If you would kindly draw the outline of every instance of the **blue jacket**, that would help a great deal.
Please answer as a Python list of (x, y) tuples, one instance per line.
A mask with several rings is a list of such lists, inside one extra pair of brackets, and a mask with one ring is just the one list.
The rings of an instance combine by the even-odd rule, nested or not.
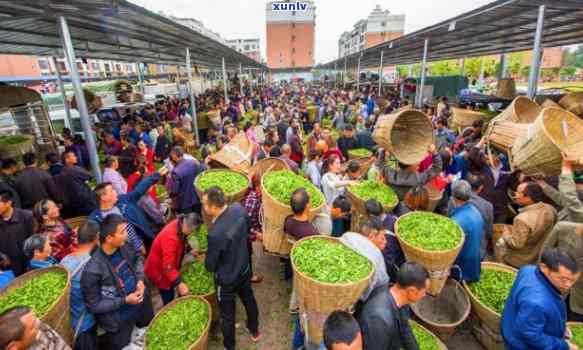
[(481, 260), (480, 249), (483, 236), (484, 221), (478, 209), (472, 204), (466, 203), (466, 204), (453, 210), (450, 217), (459, 224), (465, 235), (465, 242), (455, 262), (462, 270), (462, 274), (461, 279), (470, 282), (476, 282), (480, 280)]
[(368, 115), (372, 115), (374, 113), (375, 101), (369, 95), (367, 102), (367, 109)]
[[(158, 233), (154, 231), (146, 217), (144, 210), (139, 206), (138, 202), (142, 196), (148, 192), (149, 188), (159, 180), (160, 174), (157, 172), (143, 180), (135, 187), (134, 191), (124, 194), (119, 194), (117, 203), (115, 205), (120, 211), (125, 219), (131, 223), (136, 229), (140, 233), (153, 239), (156, 235)], [(96, 209), (89, 215), (89, 219), (100, 223), (103, 219), (101, 209)]]
[(550, 283), (538, 267), (533, 265), (529, 265), (521, 268), (514, 283), (502, 314), (501, 327), (501, 333), (507, 349), (512, 350), (567, 350), (568, 346), (563, 337), (566, 329), (566, 305), (558, 290)]
[(174, 168), (170, 174), (170, 180), (168, 186), (168, 193), (173, 202), (173, 205), (176, 210), (181, 210), (188, 209), (200, 204), (200, 200), (195, 190), (194, 183), (197, 176), (201, 173), (206, 170), (205, 166), (196, 160), (190, 159), (182, 159)]

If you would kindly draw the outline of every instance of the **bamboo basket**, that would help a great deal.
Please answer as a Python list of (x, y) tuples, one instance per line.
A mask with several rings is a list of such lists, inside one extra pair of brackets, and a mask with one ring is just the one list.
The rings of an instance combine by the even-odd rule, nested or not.
[(496, 121), (496, 120), (491, 123), (487, 132), (488, 142), (494, 147), (500, 150), (507, 152), (511, 150), (512, 146), (519, 137), (527, 134), (530, 124), (524, 123), (517, 123), (509, 121)]
[(375, 101), (379, 109), (382, 114), (383, 112), (389, 104), (389, 102), (387, 99), (383, 98), (379, 98)]
[(199, 339), (188, 348), (188, 350), (206, 350), (208, 346), (208, 340), (212, 317), (212, 310), (211, 306), (207, 300), (201, 297), (197, 296), (186, 296), (174, 300), (170, 303), (163, 307), (156, 315), (152, 320), (148, 326), (145, 333), (144, 344), (144, 349), (148, 349), (147, 335), (150, 328), (162, 314), (173, 308), (176, 305), (189, 300), (196, 299), (203, 301), (207, 305), (209, 316), (206, 326), (204, 330)]
[[(359, 214), (364, 215), (366, 214), (365, 205), (366, 199), (361, 198), (359, 197), (351, 191), (351, 186), (346, 187), (346, 194), (348, 198), (349, 198), (354, 210)], [(383, 205), (383, 209), (386, 214), (392, 212), (399, 202), (398, 199), (395, 202), (388, 205)], [(391, 186), (386, 186), (389, 187)]]
[(569, 94), (568, 94), (561, 99), (559, 103), (563, 108), (572, 113), (581, 117), (583, 117), (583, 92), (574, 92)]
[(368, 276), (358, 282), (338, 284), (333, 284), (320, 282), (313, 279), (304, 274), (297, 269), (293, 259), (293, 250), (302, 241), (314, 239), (321, 239), (340, 244), (344, 244), (339, 240), (332, 237), (319, 235), (303, 238), (295, 243), (291, 254), (292, 257), (291, 262), (293, 270), (293, 285), (297, 293), (300, 300), (300, 304), (305, 310), (312, 311), (323, 314), (329, 314), (336, 310), (346, 310), (353, 306), (361, 296), (363, 292), (368, 286), (371, 279), (374, 273), (374, 267), (373, 265)]
[(532, 123), (537, 118), (540, 113), (541, 109), (539, 105), (535, 102), (528, 98), (524, 96), (517, 96), (513, 101), (505, 110), (494, 119), (496, 121), (511, 121), (517, 123)]
[(562, 108), (559, 104), (552, 100), (548, 98), (544, 100), (544, 101), (541, 105), (542, 108), (547, 108), (551, 107)]
[(286, 170), (290, 170), (288, 164), (284, 160), (277, 158), (273, 157), (269, 157), (260, 160), (253, 165), (249, 172), (249, 177), (252, 178), (256, 175), (260, 180), (264, 174), (270, 171)]
[(409, 320), (409, 322), (412, 326), (413, 325), (417, 326), (425, 331), (433, 337), (436, 342), (437, 342), (440, 350), (448, 350), (447, 346), (432, 332), (425, 327), (418, 323), (412, 320)]
[(200, 188), (198, 184), (198, 180), (207, 174), (217, 172), (230, 172), (238, 174), (244, 177), (247, 181), (247, 185), (239, 191), (235, 193), (230, 195), (225, 193), (225, 197), (228, 204), (234, 203), (235, 202), (239, 202), (243, 200), (248, 189), (250, 184), (248, 177), (246, 175), (234, 170), (226, 169), (209, 169), (199, 174), (195, 180), (195, 188), (197, 195), (201, 198), (203, 197), (204, 191)]
[[(304, 306), (300, 304), (300, 320), (301, 326), (307, 338), (311, 344), (320, 344), (323, 340), (323, 327), (326, 320), (329, 314), (325, 314), (319, 313), (314, 311), (306, 310)], [(307, 317), (307, 322), (303, 319), (304, 315)]]
[(517, 94), (516, 89), (516, 84), (514, 79), (510, 78), (504, 78), (506, 79), (501, 79), (498, 81), (497, 88), (496, 96), (500, 98), (509, 99), (513, 99), (515, 98)]
[(513, 162), (514, 167), (521, 170), (523, 174), (530, 176), (537, 175), (552, 176), (561, 174), (562, 158), (562, 152), (580, 159), (583, 155), (583, 121), (572, 113), (558, 108), (547, 108), (542, 111), (541, 115), (529, 129), (526, 135), (523, 135), (517, 139), (512, 148)]
[[(463, 284), (470, 299), (474, 312), (479, 320), (483, 323), (491, 330), (499, 332), (500, 326), (501, 314), (497, 313), (488, 307), (479, 300), (473, 294), (470, 289), (468, 284), (464, 281)], [(481, 262), (481, 269), (489, 269), (500, 270), (515, 273), (516, 275), (517, 270), (507, 265), (497, 263), (487, 262)]]
[(446, 340), (455, 333), (457, 327), (465, 321), (469, 316), (471, 308), (471, 304), (468, 296), (461, 284), (452, 279), (448, 279), (441, 293), (437, 296), (427, 296), (415, 304), (411, 304), (411, 308), (417, 317), (433, 331), (443, 339)]
[(414, 110), (406, 110), (393, 114), (381, 116), (373, 133), (373, 140), (379, 145), (389, 151), (403, 164), (411, 165), (420, 163), (427, 155), (429, 145), (434, 142), (433, 127), (431, 123), (422, 112)]
[(368, 156), (362, 157), (364, 156), (360, 156), (354, 153), (355, 150), (349, 150), (348, 152), (349, 160), (367, 159), (371, 157), (372, 157), (373, 153), (369, 151), (370, 153), (370, 155)]
[(211, 166), (227, 168), (247, 174), (251, 166), (253, 152), (254, 146), (244, 133), (240, 132), (230, 143), (224, 146), (222, 150), (210, 156)]
[[(217, 321), (219, 319), (220, 311), (218, 303), (216, 290), (216, 286), (215, 285), (215, 290), (209, 293), (205, 294), (192, 294), (193, 296), (197, 296), (202, 298), (206, 300), (209, 304), (211, 306), (212, 316), (211, 318), (213, 322)], [(186, 266), (184, 266), (180, 271), (181, 275), (183, 275), (186, 268)]]
[[(101, 98), (91, 91), (87, 89), (83, 89), (83, 91), (88, 110), (89, 114), (93, 114), (103, 107), (103, 103)], [(78, 109), (76, 98), (76, 96), (73, 96), (70, 102), (70, 107), (73, 109)]]
[[(397, 219), (395, 226), (395, 234), (404, 253), (407, 261), (413, 261), (418, 263), (425, 267), (430, 272), (430, 285), (426, 293), (433, 295), (439, 295), (445, 284), (449, 276), (449, 271), (453, 263), (457, 257), (465, 241), (465, 236), (462, 229), (462, 237), (459, 244), (453, 249), (442, 251), (431, 251), (413, 246), (406, 241), (402, 239), (398, 229), (399, 221), (415, 212), (404, 215)], [(430, 213), (432, 215), (439, 216), (438, 214)]]
[(485, 115), (484, 113), (466, 109), (452, 107), (452, 129), (456, 129), (460, 131), (468, 127), (472, 127), (473, 123), (480, 120), (485, 120)]
[(67, 283), (61, 294), (48, 309), (47, 313), (40, 320), (48, 325), (64, 339), (67, 344), (73, 345), (73, 333), (71, 328), (70, 313), (70, 298), (71, 276), (69, 271), (61, 265), (55, 265), (47, 268), (33, 270), (19, 277), (11, 282), (4, 288), (0, 290), (0, 300), (8, 294), (17, 289), (27, 282), (45, 273), (52, 272), (58, 272), (66, 274), (67, 278)]
[(81, 217), (76, 217), (65, 220), (65, 224), (66, 223), (72, 228), (70, 229), (75, 229), (75, 230), (82, 226), (87, 220), (87, 216), (79, 216)]
[(21, 134), (17, 135), (23, 137), (27, 139), (23, 142), (15, 144), (0, 144), (0, 153), (2, 156), (2, 158), (9, 158), (18, 159), (22, 157), (26, 153), (34, 151), (35, 138), (31, 135), (26, 135)]
[(439, 191), (435, 186), (429, 185), (425, 186), (429, 194), (429, 206), (428, 211), (433, 213), (441, 201), (443, 197), (444, 190)]
[[(263, 245), (265, 250), (270, 253), (285, 256), (289, 255), (292, 249), (292, 245), (284, 233), (283, 228), (284, 222), (287, 217), (293, 214), (289, 205), (284, 205), (273, 198), (265, 189), (263, 177), (261, 181), (262, 205), (262, 214), (263, 220), (262, 224), (263, 234)], [(311, 207), (309, 214), (310, 222), (316, 215), (322, 211), (326, 204), (324, 199), (322, 203), (319, 207)]]

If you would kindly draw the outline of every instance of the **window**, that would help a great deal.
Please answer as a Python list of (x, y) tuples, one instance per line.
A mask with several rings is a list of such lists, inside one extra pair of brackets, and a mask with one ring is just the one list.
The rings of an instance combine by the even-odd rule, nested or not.
[(116, 71), (120, 72), (122, 69), (121, 70), (121, 65), (120, 64), (116, 64)]
[(41, 70), (48, 70), (51, 68), (46, 60), (38, 60), (38, 65)]
[(295, 28), (297, 26), (295, 25), (297, 24), (293, 23), (291, 24), (292, 28)]
[(291, 51), (293, 55), (296, 51), (296, 50), (293, 46), (291, 50)]
[(296, 15), (296, 11), (292, 11), (292, 16), (295, 16)]
[(292, 60), (291, 62), (291, 66), (294, 67), (295, 67), (296, 63), (295, 65), (295, 60)]
[(386, 26), (386, 22), (384, 20), (382, 23), (381, 21), (381, 26), (385, 27)]
[(244, 48), (245, 51), (248, 51), (250, 49), (249, 46), (250, 45), (245, 45)]
[(291, 39), (292, 42), (295, 41), (296, 37), (297, 36), (293, 35), (292, 34)]
[(77, 63), (77, 68), (79, 71), (83, 71), (84, 69), (84, 65), (82, 63), (78, 62)]
[(95, 70), (99, 70), (100, 68), (100, 67), (99, 63), (97, 63), (93, 62), (92, 65), (92, 69)]
[(58, 62), (58, 65), (57, 63), (59, 71), (67, 71), (66, 64), (63, 62)]

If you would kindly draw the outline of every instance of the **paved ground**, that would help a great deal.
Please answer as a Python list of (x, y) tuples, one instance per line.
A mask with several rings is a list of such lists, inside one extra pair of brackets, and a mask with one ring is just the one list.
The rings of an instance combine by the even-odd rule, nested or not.
[[(250, 339), (245, 326), (245, 312), (240, 301), (237, 306), (237, 350), (290, 350), (293, 328), (292, 318), (288, 311), (289, 296), (291, 291), (291, 286), (280, 278), (280, 270), (279, 259), (263, 253), (260, 245), (255, 245), (255, 272), (265, 277), (263, 283), (254, 285), (254, 292), (259, 305), (260, 315), (260, 328), (262, 335), (262, 339), (258, 344), (254, 344)], [(454, 336), (445, 342), (450, 350), (483, 350), (471, 334), (467, 325), (463, 324)], [(211, 331), (208, 350), (223, 350), (221, 331), (219, 325), (214, 325)], [(161, 301), (155, 300), (156, 307), (161, 307)]]

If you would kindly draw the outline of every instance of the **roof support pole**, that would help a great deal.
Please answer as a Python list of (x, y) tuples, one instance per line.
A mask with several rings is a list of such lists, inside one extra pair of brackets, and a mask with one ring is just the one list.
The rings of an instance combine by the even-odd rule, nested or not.
[(380, 57), (379, 76), (378, 95), (379, 97), (382, 93), (382, 88), (383, 70), (383, 51), (381, 51)]
[(529, 78), (528, 90), (527, 94), (529, 98), (533, 99), (536, 95), (538, 86), (538, 81), (540, 73), (540, 66), (542, 55), (542, 35), (544, 27), (545, 5), (540, 5), (539, 10), (537, 24), (534, 41), (534, 46), (531, 66)]
[(498, 73), (498, 80), (500, 80), (506, 78), (507, 68), (507, 55), (505, 54), (501, 54), (500, 59), (500, 69)]
[(417, 107), (421, 109), (423, 102), (423, 94), (425, 82), (426, 72), (427, 61), (428, 53), (429, 39), (425, 39), (423, 55), (423, 58), (421, 66), (421, 76), (420, 81), (419, 92), (417, 95)]
[(360, 92), (360, 76), (361, 62), (361, 58), (362, 54), (358, 56), (357, 70), (357, 74), (356, 86), (357, 92)]
[(244, 96), (243, 85), (243, 76), (242, 63), (240, 63), (239, 66), (239, 76), (240, 92), (242, 98)]
[(222, 61), (222, 68), (223, 78), (224, 96), (225, 104), (228, 104), (229, 102), (228, 92), (227, 85), (227, 80), (228, 82), (227, 76), (225, 59), (223, 56)]
[(143, 64), (140, 62), (138, 62), (137, 65), (137, 69), (138, 77), (139, 81), (140, 91), (143, 97), (145, 94), (144, 82), (142, 68)]
[(72, 119), (70, 110), (70, 106), (67, 99), (65, 87), (57, 62), (56, 57), (52, 55), (52, 63), (55, 68), (58, 83), (61, 94), (63, 99), (64, 107), (66, 114), (64, 121), (65, 123), (65, 127), (69, 128), (74, 134), (74, 132), (72, 123)]
[(66, 18), (63, 16), (59, 16), (58, 21), (65, 57), (69, 66), (70, 76), (76, 99), (81, 122), (88, 150), (92, 170), (94, 178), (98, 184), (102, 182), (102, 178), (99, 166), (99, 159), (94, 135), (89, 117), (89, 113), (82, 86), (81, 81), (77, 67), (75, 53), (72, 40)]
[(190, 99), (190, 103), (192, 119), (192, 125), (195, 138), (197, 145), (200, 145), (199, 130), (198, 131), (197, 120), (196, 103), (195, 96), (192, 84), (192, 71), (190, 51), (189, 48), (186, 48), (186, 63), (188, 79), (188, 83), (187, 85)]
[(407, 78), (412, 78), (413, 76), (413, 65), (409, 65), (408, 68), (408, 74)]

